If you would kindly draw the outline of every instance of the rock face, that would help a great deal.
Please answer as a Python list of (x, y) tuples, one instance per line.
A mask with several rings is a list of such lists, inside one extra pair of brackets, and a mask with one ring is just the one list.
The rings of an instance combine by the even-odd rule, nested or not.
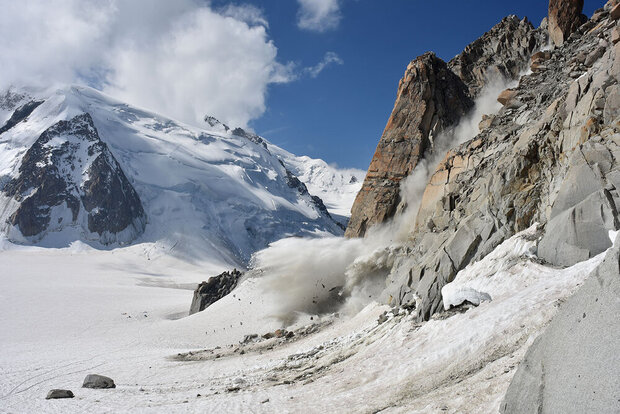
[(82, 387), (85, 388), (100, 389), (104, 389), (117, 388), (114, 382), (111, 378), (104, 376), (96, 374), (90, 374), (85, 377)]
[(577, 293), (561, 305), (558, 313), (547, 328), (528, 350), (511, 383), (501, 407), (501, 413), (611, 413), (620, 411), (620, 353), (617, 348), (620, 341), (620, 325), (617, 318), (620, 313), (620, 236), (616, 240), (616, 247), (608, 252), (603, 263), (592, 273)]
[(571, 34), (575, 32), (587, 18), (582, 13), (584, 2), (583, 0), (550, 0), (549, 5), (549, 14), (548, 18), (549, 24), (549, 34), (554, 44), (560, 47)]
[(217, 276), (211, 277), (205, 282), (200, 283), (194, 292), (193, 298), (189, 313), (190, 315), (202, 311), (212, 304), (230, 293), (237, 285), (242, 275), (243, 274), (236, 269), (231, 272), (224, 272)]
[(43, 101), (30, 101), (15, 110), (10, 118), (0, 129), (0, 134), (4, 133), (16, 125), (20, 122), (24, 121), (37, 107), (43, 103)]
[(370, 226), (384, 222), (394, 216), (399, 204), (400, 181), (411, 173), (427, 152), (432, 152), (438, 135), (458, 122), (473, 106), (473, 100), (486, 85), (500, 78), (516, 79), (520, 73), (528, 67), (530, 55), (546, 41), (544, 31), (535, 29), (526, 19), (520, 20), (515, 16), (509, 16), (473, 43), (447, 64), (430, 52), (419, 57), (410, 63), (399, 85), (395, 106), (373, 157), (362, 188), (357, 197), (351, 211), (351, 218), (345, 234), (348, 237), (363, 237)]
[(620, 115), (618, 103), (620, 72), (620, 48), (611, 43), (612, 29), (617, 25), (609, 16), (609, 3), (604, 10), (580, 27), (571, 40), (545, 57), (544, 68), (522, 77), (507, 102), (518, 100), (519, 105), (506, 105), (492, 119), (479, 135), (449, 151), (430, 179), (423, 194), (415, 223), (409, 223), (410, 235), (388, 276), (383, 299), (392, 304), (416, 304), (419, 319), (427, 319), (442, 307), (441, 288), (455, 277), (456, 273), (472, 262), (481, 259), (505, 239), (537, 222), (545, 228), (538, 252), (539, 256), (550, 263), (561, 266), (592, 257), (610, 246), (606, 232), (619, 229), (620, 184), (618, 168), (620, 157)]
[(434, 140), (441, 131), (454, 124), (474, 105), (467, 93), (467, 86), (448, 67), (446, 63), (430, 52), (419, 57), (410, 63), (404, 77), (400, 82), (395, 106), (372, 160), (362, 188), (359, 193), (352, 208), (352, 215), (345, 234), (348, 237), (362, 237), (368, 228), (374, 224), (383, 222), (392, 217), (400, 200), (399, 195), (400, 181), (414, 169), (427, 150), (432, 150)]
[(101, 141), (89, 113), (85, 113), (67, 121), (61, 121), (44, 131), (23, 157), (19, 170), (19, 175), (10, 180), (1, 190), (4, 195), (13, 199), (18, 207), (7, 217), (7, 222), (18, 229), (23, 237), (36, 239), (50, 230), (60, 230), (69, 226), (79, 226), (86, 232), (97, 235), (96, 239), (105, 244), (113, 242), (129, 242), (143, 232), (146, 220), (140, 199), (105, 143)]
[(520, 19), (516, 16), (512, 15), (507, 17), (478, 39), (466, 47), (463, 52), (458, 55), (449, 62), (450, 69), (468, 85), (470, 96), (475, 98), (485, 85), (500, 79), (517, 79), (522, 72), (527, 69), (530, 56), (546, 42), (546, 35), (544, 30), (534, 28), (527, 18)]
[(74, 398), (74, 396), (73, 392), (69, 390), (59, 389), (53, 389), (48, 392), (46, 399), (59, 399), (70, 398)]

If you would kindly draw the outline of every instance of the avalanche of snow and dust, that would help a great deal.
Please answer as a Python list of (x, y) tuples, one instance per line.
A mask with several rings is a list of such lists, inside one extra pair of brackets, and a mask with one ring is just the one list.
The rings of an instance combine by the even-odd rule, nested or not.
[[(258, 189), (273, 172), (259, 171), (250, 179), (247, 164), (256, 157), (271, 160), (258, 146), (229, 141), (219, 136), (201, 135), (187, 127), (139, 113), (89, 90), (80, 90), (57, 99), (76, 99), (83, 106), (112, 105), (95, 122), (141, 196), (156, 224), (145, 237), (152, 240), (121, 248), (95, 249), (79, 241), (62, 248), (27, 247), (0, 238), (0, 258), (3, 288), (0, 292), (0, 343), (4, 352), (0, 358), (0, 410), (8, 412), (328, 412), (485, 412), (498, 405), (526, 348), (553, 316), (558, 303), (570, 295), (602, 260), (603, 254), (564, 270), (543, 266), (536, 260), (536, 227), (508, 239), (486, 258), (465, 268), (442, 292), (448, 310), (420, 324), (404, 309), (391, 310), (374, 302), (407, 234), (401, 229), (411, 228), (429, 169), (422, 167), (417, 180), (410, 179), (402, 186), (406, 205), (392, 223), (373, 229), (370, 238), (350, 240), (334, 237), (310, 240), (296, 238), (282, 239), (253, 257), (253, 269), (237, 289), (202, 312), (186, 317), (195, 283), (228, 268), (230, 261), (216, 254), (198, 263), (171, 253), (200, 227), (213, 225), (205, 217), (217, 213), (226, 218), (229, 205), (224, 198), (212, 211), (193, 210), (198, 204), (176, 202), (200, 196), (195, 186), (235, 176), (232, 198), (243, 188), (256, 199), (285, 204), (298, 213), (306, 208)], [(480, 114), (492, 112), (482, 99), (475, 114), (452, 133), (437, 139), (437, 148), (427, 167), (431, 168), (453, 144), (471, 138)], [(118, 387), (113, 390), (80, 389), (85, 374), (96, 373), (113, 377)], [(52, 388), (68, 388), (77, 395), (73, 400), (46, 401), (43, 396)], [(291, 163), (294, 174), (313, 176), (313, 169)], [(334, 179), (329, 170), (317, 179), (341, 184), (346, 174)], [(179, 232), (177, 241), (157, 238), (174, 229)], [(255, 163), (257, 170), (266, 165), (276, 171), (279, 161)], [(262, 335), (284, 327), (292, 335)], [(54, 116), (48, 114), (31, 122), (52, 123)], [(226, 179), (216, 189), (226, 194)], [(3, 175), (12, 168), (3, 163)], [(55, 106), (66, 111), (75, 106)]]
[[(220, 270), (213, 266), (195, 266), (166, 255), (149, 261), (140, 245), (108, 251), (95, 250), (79, 242), (61, 250), (17, 246), (3, 239), (0, 261), (4, 270), (0, 320), (2, 350), (0, 392), (0, 410), (6, 412), (215, 412), (376, 412), (383, 409), (387, 412), (487, 412), (490, 407), (498, 407), (514, 371), (529, 344), (554, 315), (557, 305), (574, 291), (602, 260), (604, 254), (562, 270), (539, 265), (531, 249), (537, 233), (534, 227), (504, 242), (490, 256), (460, 272), (444, 293), (456, 303), (464, 292), (483, 292), (492, 298), (464, 312), (456, 308), (420, 325), (406, 312), (371, 303), (355, 316), (340, 320), (336, 315), (306, 317), (287, 329), (297, 333), (290, 339), (273, 338), (239, 345), (246, 335), (272, 332), (283, 325), (269, 316), (278, 306), (256, 288), (261, 279), (248, 279), (230, 295), (201, 312), (185, 318), (195, 281), (207, 273)], [(81, 389), (81, 380), (91, 372), (112, 377), (118, 386), (113, 390)], [(77, 395), (73, 400), (45, 401), (44, 396), (51, 388), (68, 388)], [(321, 328), (317, 334), (303, 335), (315, 326)]]
[(435, 138), (434, 150), (421, 161), (413, 172), (401, 185), (401, 197), (403, 201), (399, 207), (397, 215), (389, 222), (370, 228), (364, 239), (349, 239), (338, 237), (331, 237), (311, 240), (292, 238), (280, 240), (254, 255), (249, 277), (261, 277), (265, 297), (271, 297), (278, 305), (277, 317), (284, 322), (294, 321), (297, 316), (307, 313), (320, 313), (338, 308), (340, 312), (350, 315), (359, 311), (370, 302), (378, 299), (385, 286), (385, 279), (392, 268), (398, 252), (403, 248), (414, 226), (421, 199), (430, 176), (449, 149), (474, 137), (479, 131), (478, 125), (483, 115), (497, 112), (501, 107), (496, 98), (500, 92), (515, 83), (502, 80), (497, 80), (489, 83), (477, 99), (473, 111), (455, 127)]

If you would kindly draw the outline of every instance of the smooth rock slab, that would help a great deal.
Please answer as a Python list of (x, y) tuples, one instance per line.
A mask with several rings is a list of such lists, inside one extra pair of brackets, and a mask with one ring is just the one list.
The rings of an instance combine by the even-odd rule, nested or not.
[(53, 389), (48, 392), (46, 399), (59, 399), (70, 398), (74, 398), (74, 396), (73, 392), (69, 390), (59, 389)]
[(84, 380), (82, 387), (85, 388), (101, 389), (114, 388), (116, 387), (114, 381), (110, 378), (105, 376), (94, 374), (88, 374)]
[(620, 311), (620, 237), (616, 237), (616, 246), (607, 253), (604, 261), (589, 277), (578, 291), (561, 305), (557, 314), (546, 329), (534, 342), (526, 354), (509, 386), (500, 410), (504, 414), (527, 414), (531, 413), (550, 414), (562, 413), (571, 414), (603, 414), (620, 412), (620, 353), (617, 348), (620, 341), (620, 324), (618, 318)]

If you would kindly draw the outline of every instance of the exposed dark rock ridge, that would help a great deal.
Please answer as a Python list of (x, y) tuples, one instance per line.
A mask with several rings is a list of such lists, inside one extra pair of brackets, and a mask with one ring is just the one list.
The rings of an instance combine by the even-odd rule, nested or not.
[(0, 134), (5, 132), (12, 128), (17, 124), (21, 122), (27, 118), (37, 107), (43, 103), (43, 101), (31, 101), (27, 103), (16, 109), (12, 115), (2, 127), (0, 127)]
[(190, 308), (189, 315), (202, 311), (217, 301), (230, 293), (237, 285), (243, 274), (236, 269), (230, 272), (226, 271), (216, 276), (210, 277), (208, 281), (204, 281), (198, 285), (194, 292), (193, 299)]
[(549, 0), (548, 16), (549, 34), (551, 39), (555, 45), (561, 46), (569, 37), (573, 33), (587, 20), (586, 16), (582, 14), (584, 4), (584, 0)]
[(484, 86), (499, 79), (517, 79), (520, 73), (527, 68), (531, 54), (548, 41), (544, 30), (534, 28), (527, 19), (520, 20), (514, 15), (504, 19), (447, 64), (430, 52), (421, 56), (410, 63), (399, 85), (395, 106), (373, 157), (363, 185), (352, 208), (352, 214), (345, 235), (349, 237), (363, 237), (368, 228), (375, 224), (385, 222), (395, 214), (399, 201), (400, 181), (410, 174), (427, 151), (432, 152), (435, 138), (443, 131), (457, 124), (461, 117), (472, 109), (474, 99)]
[(609, 3), (605, 10), (580, 27), (564, 45), (537, 60), (537, 70), (522, 78), (512, 97), (520, 105), (507, 105), (495, 116), (488, 118), (480, 135), (449, 152), (429, 181), (423, 196), (415, 227), (411, 231), (406, 248), (396, 261), (388, 278), (384, 299), (393, 304), (417, 303), (418, 318), (427, 319), (442, 307), (441, 288), (469, 263), (483, 257), (505, 239), (537, 222), (547, 226), (540, 245), (539, 256), (553, 264), (565, 265), (594, 256), (610, 246), (606, 238), (607, 231), (618, 229), (620, 177), (617, 161), (620, 156), (620, 85), (620, 43), (613, 45), (612, 34), (617, 22), (609, 19)]
[(358, 194), (352, 208), (352, 215), (346, 231), (346, 237), (362, 237), (370, 226), (385, 221), (393, 216), (400, 200), (399, 195), (400, 181), (411, 173), (427, 150), (432, 150), (434, 138), (445, 128), (456, 124), (460, 117), (473, 107), (473, 102), (467, 94), (467, 86), (450, 70), (445, 62), (431, 53), (426, 53), (410, 63), (399, 85), (396, 103), (370, 165), (362, 188)]
[[(50, 227), (58, 229), (70, 225), (77, 225), (91, 233), (97, 233), (99, 241), (105, 244), (116, 241), (129, 242), (144, 231), (146, 218), (140, 199), (105, 143), (100, 140), (98, 133), (89, 114), (85, 113), (67, 121), (60, 121), (43, 132), (23, 157), (19, 170), (19, 175), (8, 182), (1, 191), (16, 201), (17, 207), (8, 219), (8, 223), (18, 228), (23, 236), (36, 238), (44, 234)], [(69, 209), (70, 217), (59, 216), (52, 224), (52, 208), (64, 205)], [(128, 232), (119, 238), (120, 232)], [(86, 214), (80, 216), (82, 209)]]
[(503, 414), (531, 413), (605, 413), (620, 412), (620, 353), (617, 348), (620, 343), (620, 324), (617, 319), (620, 312), (620, 235), (616, 240), (616, 247), (608, 252), (603, 263), (592, 273), (576, 294), (561, 304), (557, 314), (546, 329), (529, 348), (510, 385), (500, 408)]

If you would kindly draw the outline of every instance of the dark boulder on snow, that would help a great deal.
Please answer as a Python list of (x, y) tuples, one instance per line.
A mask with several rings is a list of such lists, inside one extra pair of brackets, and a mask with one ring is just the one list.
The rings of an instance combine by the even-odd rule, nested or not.
[(73, 392), (69, 390), (59, 389), (53, 389), (48, 392), (46, 399), (59, 399), (70, 398), (74, 398), (74, 396)]
[(104, 376), (96, 374), (90, 374), (85, 377), (82, 387), (84, 388), (101, 389), (117, 388), (114, 382), (111, 378)]
[(522, 413), (616, 413), (620, 411), (620, 353), (617, 348), (620, 343), (620, 323), (617, 318), (620, 313), (620, 237), (616, 238), (616, 246), (607, 253), (604, 261), (589, 277), (579, 290), (563, 304), (547, 329), (539, 336), (528, 350), (509, 387), (500, 411), (505, 414)]
[(199, 284), (195, 291), (189, 313), (190, 315), (202, 311), (212, 304), (230, 293), (237, 285), (242, 275), (242, 273), (236, 269), (230, 272), (226, 271), (216, 276), (210, 277), (207, 282), (206, 280)]

